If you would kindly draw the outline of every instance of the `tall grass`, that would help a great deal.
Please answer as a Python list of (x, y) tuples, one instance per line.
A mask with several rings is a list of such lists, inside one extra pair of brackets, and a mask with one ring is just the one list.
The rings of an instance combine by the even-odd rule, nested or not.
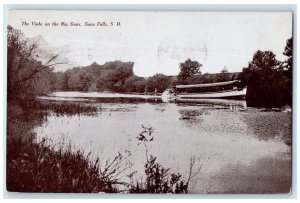
[(100, 159), (92, 160), (89, 154), (85, 154), (81, 151), (72, 152), (71, 147), (65, 148), (61, 147), (55, 150), (53, 146), (48, 145), (45, 139), (36, 143), (36, 138), (32, 130), (35, 126), (40, 124), (47, 119), (47, 110), (52, 110), (57, 113), (62, 114), (69, 114), (75, 112), (90, 112), (96, 110), (92, 108), (79, 107), (75, 104), (64, 106), (63, 104), (55, 105), (51, 104), (43, 105), (39, 102), (27, 103), (22, 102), (17, 104), (9, 105), (8, 109), (7, 120), (7, 190), (17, 192), (110, 192), (116, 192), (116, 184), (125, 184), (118, 182), (117, 176), (118, 172), (116, 168), (120, 169), (120, 165), (122, 157), (119, 153), (116, 158), (110, 162), (106, 162), (104, 168), (100, 167)]
[(73, 152), (69, 149), (66, 150), (61, 148), (58, 150), (54, 150), (45, 144), (45, 139), (38, 143), (30, 142), (25, 143), (24, 141), (16, 140), (12, 144), (19, 148), (17, 153), (7, 152), (12, 157), (8, 157), (7, 164), (7, 191), (30, 192), (78, 192), (82, 193), (87, 192), (116, 192), (115, 184), (117, 184), (116, 180), (111, 180), (108, 174), (113, 172), (109, 171), (102, 173), (99, 163), (99, 158), (92, 162), (89, 156), (80, 151)]

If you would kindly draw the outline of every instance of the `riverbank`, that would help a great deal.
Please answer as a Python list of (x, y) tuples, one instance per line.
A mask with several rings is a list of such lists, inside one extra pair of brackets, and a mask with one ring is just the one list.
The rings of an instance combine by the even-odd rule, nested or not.
[[(58, 114), (89, 113), (96, 111), (93, 107), (76, 104), (70, 104), (64, 105), (60, 104), (42, 104), (35, 101), (30, 102), (9, 104), (7, 116), (7, 160), (6, 165), (7, 169), (6, 186), (7, 190), (11, 192), (94, 192), (116, 192), (115, 184), (118, 184), (116, 180), (110, 178), (107, 174), (113, 172), (109, 170), (103, 173), (100, 168), (99, 159), (93, 160), (90, 159), (90, 154), (86, 154), (78, 150), (74, 152), (70, 148), (59, 147), (54, 150), (54, 146), (50, 146), (46, 139), (36, 143), (36, 135), (32, 131), (33, 127), (42, 123), (47, 119), (47, 110), (50, 110)], [(121, 157), (117, 157), (119, 160)]]

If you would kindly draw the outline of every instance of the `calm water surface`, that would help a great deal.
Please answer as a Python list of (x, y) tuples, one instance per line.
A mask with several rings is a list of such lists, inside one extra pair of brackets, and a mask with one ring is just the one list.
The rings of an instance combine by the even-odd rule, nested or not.
[(60, 145), (64, 143), (72, 143), (75, 149), (80, 149), (86, 152), (92, 152), (93, 156), (98, 156), (103, 160), (113, 159), (119, 152), (126, 157), (126, 164), (131, 163), (132, 167), (121, 177), (124, 181), (129, 180), (126, 175), (133, 171), (137, 170), (136, 179), (142, 178), (146, 157), (144, 145), (140, 144), (136, 137), (143, 129), (141, 125), (154, 128), (153, 141), (148, 143), (149, 153), (157, 157), (157, 161), (172, 172), (178, 172), (187, 177), (189, 170), (189, 161), (192, 156), (196, 158), (195, 170), (201, 166), (201, 172), (190, 182), (189, 193), (289, 193), (291, 173), (291, 146), (285, 141), (291, 137), (291, 113), (270, 111), (265, 112), (257, 109), (248, 109), (243, 106), (235, 105), (228, 105), (228, 101), (222, 105), (205, 101), (204, 104), (190, 104), (184, 103), (180, 104), (155, 102), (133, 102), (135, 103), (100, 101), (96, 99), (90, 104), (98, 106), (101, 110), (94, 116), (77, 115), (73, 116), (58, 116), (50, 113), (46, 122), (34, 130), (39, 138), (46, 137), (51, 140), (53, 145)]

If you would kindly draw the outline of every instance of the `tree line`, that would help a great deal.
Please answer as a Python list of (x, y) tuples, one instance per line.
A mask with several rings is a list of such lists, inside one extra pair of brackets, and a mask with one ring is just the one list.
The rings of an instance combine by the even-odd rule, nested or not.
[(54, 67), (59, 64), (64, 64), (64, 61), (58, 61), (58, 54), (49, 55), (48, 59), (43, 59), (39, 58), (37, 49), (39, 45), (37, 41), (28, 38), (20, 31), (8, 25), (7, 66), (7, 90), (8, 100), (15, 100), (25, 98), (33, 98), (38, 95), (45, 95), (54, 91), (104, 91), (126, 93), (161, 93), (170, 87), (179, 84), (190, 84), (219, 82), (238, 79), (248, 87), (247, 96), (247, 101), (250, 106), (265, 106), (270, 107), (274, 106), (291, 105), (292, 95), (292, 38), (288, 39), (285, 47), (283, 53), (287, 58), (283, 61), (277, 60), (275, 54), (271, 51), (258, 51), (254, 53), (253, 58), (241, 73), (229, 73), (226, 66), (217, 74), (201, 73), (202, 64), (197, 61), (189, 59), (179, 64), (180, 73), (176, 76), (167, 76), (163, 74), (156, 74), (150, 77), (140, 77), (135, 75), (133, 71), (134, 62), (113, 61), (100, 65), (95, 62), (88, 66), (82, 67), (75, 67), (62, 72), (55, 72)]
[[(88, 66), (82, 67), (76, 67), (63, 72), (59, 72), (55, 73), (56, 82), (55, 83), (55, 89), (58, 91), (107, 91), (125, 93), (131, 92), (134, 93), (161, 93), (170, 87), (179, 84), (187, 84), (204, 83), (225, 81), (238, 78), (238, 73), (233, 73), (223, 72), (219, 74), (208, 74), (210, 73), (201, 74), (191, 71), (183, 76), (179, 75), (178, 77), (174, 76), (167, 76), (163, 74), (156, 74), (150, 77), (141, 77), (134, 75), (133, 68), (134, 62), (113, 61), (104, 63), (106, 64), (100, 65), (94, 62), (94, 63)], [(198, 62), (187, 59), (184, 63), (180, 63), (182, 67), (188, 69)]]
[(167, 76), (162, 74), (156, 74), (148, 78), (136, 76), (133, 71), (134, 62), (111, 61), (113, 62), (106, 62), (105, 64), (101, 65), (94, 63), (88, 66), (82, 67), (76, 67), (68, 70), (64, 72), (59, 72), (55, 73), (56, 81), (55, 89), (65, 91), (101, 91), (118, 92), (122, 93), (126, 92), (143, 93), (146, 91), (150, 93), (153, 92), (162, 92), (170, 86), (174, 80), (174, 77)]

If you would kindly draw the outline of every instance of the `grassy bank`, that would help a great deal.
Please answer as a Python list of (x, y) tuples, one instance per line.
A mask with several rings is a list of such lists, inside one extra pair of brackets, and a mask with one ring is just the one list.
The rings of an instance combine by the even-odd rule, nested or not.
[[(89, 113), (94, 113), (97, 109), (91, 106), (83, 106), (79, 104), (60, 104), (50, 103), (44, 104), (34, 101), (28, 102), (18, 102), (8, 105), (7, 120), (7, 190), (19, 192), (116, 192), (114, 185), (118, 182), (113, 177), (114, 172), (109, 169), (102, 171), (100, 167), (99, 159), (92, 161), (89, 156), (80, 151), (72, 152), (70, 147), (66, 149), (61, 148), (54, 150), (52, 146), (47, 145), (45, 138), (40, 142), (35, 142), (35, 135), (32, 131), (33, 128), (43, 122), (47, 119), (47, 115), (50, 110), (58, 114)], [(118, 156), (114, 162), (123, 157)]]

